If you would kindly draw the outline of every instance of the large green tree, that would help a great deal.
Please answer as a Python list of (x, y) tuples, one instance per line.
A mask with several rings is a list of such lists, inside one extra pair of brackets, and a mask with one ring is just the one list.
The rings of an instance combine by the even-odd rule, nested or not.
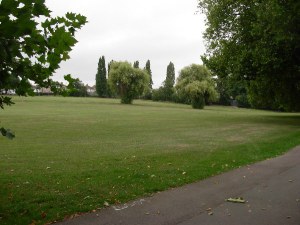
[(204, 108), (205, 104), (218, 100), (218, 94), (215, 88), (216, 86), (211, 74), (209, 70), (205, 66), (194, 64), (192, 65), (185, 67), (181, 70), (177, 79), (176, 88), (177, 94), (179, 101), (183, 103), (192, 104), (193, 108), (197, 108), (200, 109)]
[(99, 58), (97, 74), (96, 75), (96, 91), (99, 97), (107, 97), (107, 76), (106, 78), (107, 73), (106, 68), (105, 57), (103, 56)]
[(137, 68), (133, 68), (131, 64), (127, 62), (113, 62), (110, 66), (109, 77), (108, 81), (112, 91), (121, 97), (121, 103), (128, 104), (132, 103), (133, 99), (143, 94), (148, 85), (149, 81), (149, 77), (147, 73), (143, 70)]
[(248, 97), (253, 107), (262, 108), (291, 110), (300, 111), (300, 105), (300, 15), (300, 2), (296, 0), (285, 1), (281, 0), (237, 0), (233, 1), (225, 0), (200, 0), (199, 5), (207, 17), (207, 28), (204, 36), (208, 43), (207, 53), (203, 58), (204, 63), (221, 79), (225, 79), (247, 81)]
[[(85, 17), (79, 14), (68, 13), (63, 17), (51, 17), (51, 13), (45, 4), (43, 0), (36, 1), (34, 0), (18, 1), (14, 0), (2, 0), (0, 3), (0, 90), (13, 89), (19, 95), (23, 95), (33, 94), (31, 83), (35, 83), (41, 87), (50, 87), (52, 82), (51, 77), (58, 67), (61, 61), (69, 59), (69, 53), (77, 41), (74, 36), (75, 32), (79, 29), (87, 22)], [(6, 105), (12, 105), (11, 98), (0, 94), (0, 107), (2, 108)], [(7, 136), (9, 132), (5, 128), (0, 128), (2, 135)]]
[(166, 79), (165, 80), (163, 86), (165, 98), (166, 101), (171, 101), (174, 92), (175, 76), (175, 68), (173, 63), (171, 62), (170, 62), (167, 67)]

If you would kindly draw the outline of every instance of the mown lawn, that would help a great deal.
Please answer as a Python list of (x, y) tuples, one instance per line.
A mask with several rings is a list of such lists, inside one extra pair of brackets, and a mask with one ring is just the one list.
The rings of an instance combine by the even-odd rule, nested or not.
[(283, 113), (215, 106), (206, 107), (205, 110), (193, 110), (190, 106), (167, 103), (156, 103), (145, 101), (135, 101), (133, 105), (121, 105), (118, 100), (91, 98), (29, 97), (27, 98), (14, 98), (16, 105), (0, 111), (1, 126), (9, 127), (15, 131), (17, 137), (12, 141), (0, 137), (0, 224), (39, 224), (62, 219), (66, 216), (103, 207), (104, 201), (113, 204), (123, 202), (163, 190), (199, 180), (244, 165), (278, 155), (300, 143), (300, 114), (292, 113)]

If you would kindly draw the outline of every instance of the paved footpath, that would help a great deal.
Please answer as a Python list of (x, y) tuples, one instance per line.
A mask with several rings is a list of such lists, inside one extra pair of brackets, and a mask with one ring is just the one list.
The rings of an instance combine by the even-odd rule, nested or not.
[[(93, 213), (89, 213), (63, 222), (57, 223), (56, 225), (144, 225), (238, 225), (300, 225), (300, 145), (282, 156), (237, 169), (202, 181), (156, 194), (154, 196), (130, 202), (126, 204), (107, 208)], [(227, 202), (224, 200), (231, 197), (242, 197), (248, 201), (244, 204)]]

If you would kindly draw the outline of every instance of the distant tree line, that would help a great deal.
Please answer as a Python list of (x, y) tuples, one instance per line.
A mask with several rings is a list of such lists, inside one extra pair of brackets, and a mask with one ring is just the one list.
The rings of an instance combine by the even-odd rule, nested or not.
[(117, 97), (121, 98), (121, 103), (127, 104), (131, 104), (133, 100), (138, 98), (143, 99), (157, 101), (164, 101), (189, 104), (196, 108), (202, 109), (207, 104), (218, 101), (219, 94), (217, 92), (216, 83), (211, 73), (205, 66), (193, 64), (182, 69), (180, 72), (176, 83), (175, 76), (175, 65), (171, 62), (169, 63), (166, 70), (166, 77), (161, 87), (157, 89), (153, 89), (152, 71), (151, 70), (150, 60), (147, 60), (145, 67), (141, 70), (140, 67), (139, 61), (135, 61), (132, 65), (128, 62), (117, 62), (112, 60), (108, 65), (108, 69), (106, 69), (105, 57), (101, 56), (98, 63), (98, 67), (96, 75), (96, 88), (98, 96), (111, 98)]

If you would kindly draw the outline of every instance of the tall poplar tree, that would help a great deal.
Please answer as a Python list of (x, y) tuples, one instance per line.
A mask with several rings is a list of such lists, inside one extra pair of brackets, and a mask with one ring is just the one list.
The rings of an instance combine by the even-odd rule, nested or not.
[(166, 80), (164, 82), (164, 86), (165, 100), (170, 101), (172, 100), (172, 96), (174, 92), (175, 76), (175, 68), (173, 63), (171, 62), (170, 62), (167, 68)]
[(149, 82), (149, 89), (152, 90), (153, 81), (152, 78), (152, 74), (150, 60), (147, 60), (146, 64), (144, 70), (145, 68), (145, 70), (149, 75), (149, 79), (150, 77)]
[[(107, 85), (107, 96), (111, 98), (111, 97), (115, 97), (112, 90), (111, 89), (109, 85)], [(107, 72), (107, 79), (109, 79), (111, 65), (113, 64), (114, 60), (112, 60), (108, 63)]]
[(115, 60), (111, 60), (108, 64), (108, 77), (109, 75), (111, 66), (114, 61)]
[(106, 70), (105, 57), (103, 56), (101, 57), (100, 58), (98, 64), (98, 70), (96, 76), (96, 91), (99, 97), (106, 97), (107, 95), (107, 85)]

